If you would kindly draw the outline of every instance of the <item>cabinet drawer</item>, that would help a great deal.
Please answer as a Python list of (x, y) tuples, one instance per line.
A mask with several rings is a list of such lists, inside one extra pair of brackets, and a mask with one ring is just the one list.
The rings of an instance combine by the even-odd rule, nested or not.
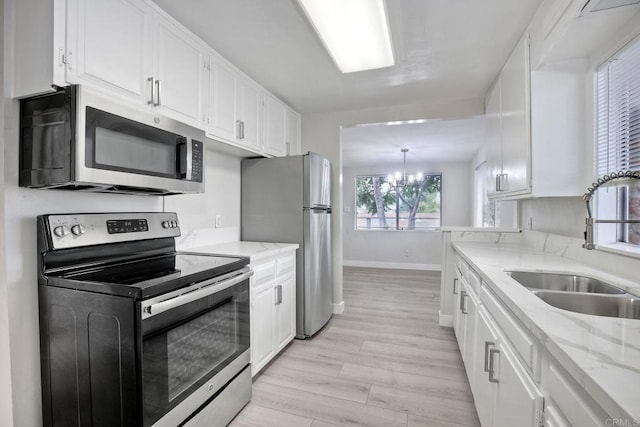
[(255, 287), (260, 285), (275, 278), (276, 276), (276, 260), (272, 260), (267, 262), (261, 263), (251, 267), (254, 273), (252, 277), (252, 286)]
[(469, 286), (478, 294), (481, 286), (481, 281), (480, 277), (473, 269), (469, 268), (467, 276), (467, 281)]
[(604, 421), (608, 418), (588, 396), (584, 396), (582, 391), (578, 390), (571, 383), (573, 379), (567, 378), (555, 365), (550, 364), (543, 374), (542, 383), (543, 387), (548, 394), (552, 402), (551, 406), (555, 406), (571, 426), (600, 426), (607, 425)]
[(513, 347), (523, 361), (532, 373), (534, 372), (535, 361), (537, 356), (537, 350), (533, 340), (529, 335), (513, 318), (485, 285), (481, 286), (480, 299), (502, 330), (511, 343)]
[(295, 269), (295, 255), (287, 255), (277, 260), (276, 273), (278, 277), (282, 276), (282, 275), (292, 271)]

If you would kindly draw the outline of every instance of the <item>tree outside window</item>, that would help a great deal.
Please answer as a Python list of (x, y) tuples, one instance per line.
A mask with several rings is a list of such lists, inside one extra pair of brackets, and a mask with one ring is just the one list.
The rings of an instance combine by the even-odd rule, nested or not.
[(405, 185), (396, 184), (383, 175), (369, 175), (356, 177), (356, 230), (432, 230), (441, 225), (441, 174), (424, 174), (422, 180), (409, 183)]

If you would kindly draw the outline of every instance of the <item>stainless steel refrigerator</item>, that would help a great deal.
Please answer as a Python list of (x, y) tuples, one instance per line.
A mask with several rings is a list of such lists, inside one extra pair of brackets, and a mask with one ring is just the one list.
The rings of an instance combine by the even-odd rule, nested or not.
[(296, 338), (304, 338), (312, 336), (327, 323), (333, 312), (333, 296), (331, 230), (331, 163), (326, 158), (311, 152), (305, 155), (274, 158), (246, 159), (242, 161), (242, 210), (241, 239), (247, 241), (298, 243), (297, 259)]

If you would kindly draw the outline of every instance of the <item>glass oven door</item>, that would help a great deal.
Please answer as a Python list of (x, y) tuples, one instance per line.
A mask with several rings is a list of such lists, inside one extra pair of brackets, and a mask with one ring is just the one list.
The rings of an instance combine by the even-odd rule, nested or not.
[(225, 280), (200, 283), (183, 290), (142, 302), (140, 308), (142, 315), (142, 383), (144, 427), (152, 425), (249, 349), (250, 342), (249, 313), (249, 270)]

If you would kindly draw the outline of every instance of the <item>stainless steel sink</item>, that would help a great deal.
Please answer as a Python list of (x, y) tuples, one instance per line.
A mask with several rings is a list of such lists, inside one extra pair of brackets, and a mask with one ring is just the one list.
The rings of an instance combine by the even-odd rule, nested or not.
[(640, 298), (628, 294), (620, 295), (611, 295), (565, 292), (559, 292), (539, 290), (532, 290), (533, 293), (547, 303), (558, 308), (574, 312), (593, 315), (634, 319), (640, 319)]
[(510, 276), (524, 286), (531, 289), (548, 290), (568, 292), (572, 292), (604, 294), (624, 294), (625, 291), (612, 285), (590, 277), (575, 275), (539, 272), (525, 271), (506, 271)]

